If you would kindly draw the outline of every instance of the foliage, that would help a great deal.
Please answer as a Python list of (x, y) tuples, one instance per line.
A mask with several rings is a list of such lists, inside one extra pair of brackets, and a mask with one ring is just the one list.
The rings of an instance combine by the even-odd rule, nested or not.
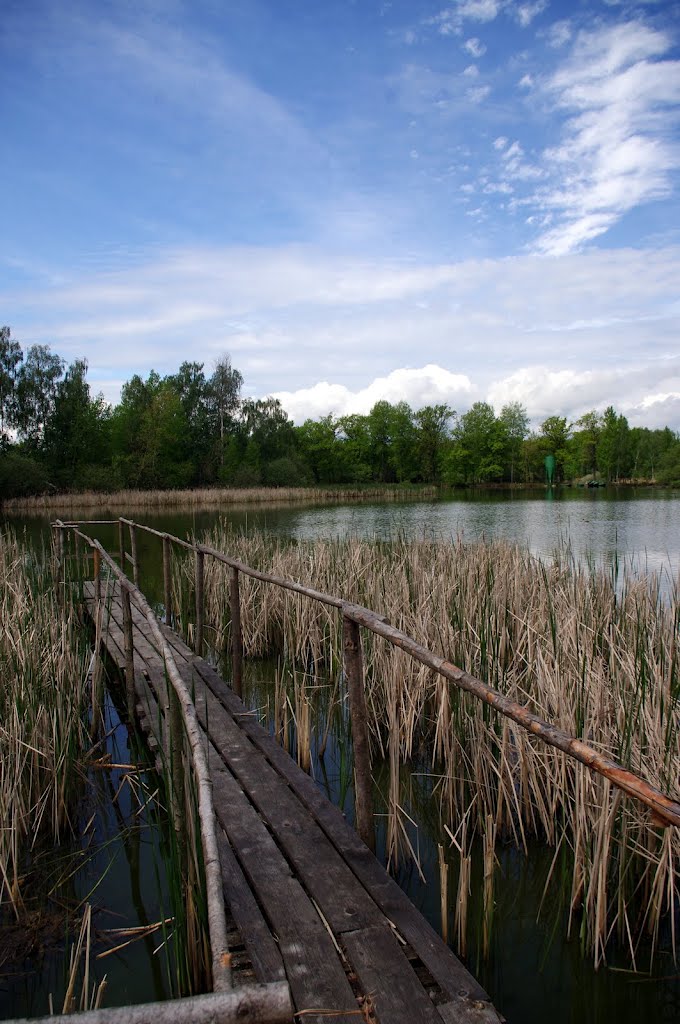
[(203, 363), (185, 360), (176, 372), (163, 377), (152, 370), (146, 379), (135, 373), (123, 386), (119, 405), (109, 408), (102, 395), (91, 396), (85, 359), (76, 359), (69, 367), (45, 345), (32, 345), (25, 356), (7, 326), (0, 328), (0, 500), (48, 491), (230, 487), (429, 484), (449, 486), (545, 482), (545, 456), (555, 456), (557, 482), (596, 478), (613, 483), (629, 479), (676, 484), (678, 435), (669, 429), (632, 428), (614, 408), (588, 411), (572, 424), (559, 415), (551, 415), (532, 433), (526, 408), (517, 401), (505, 404), (498, 415), (489, 403), (479, 401), (460, 416), (445, 403), (413, 409), (405, 402), (378, 401), (368, 412), (309, 419), (296, 427), (277, 398), (241, 399), (242, 376), (225, 353), (207, 377)]

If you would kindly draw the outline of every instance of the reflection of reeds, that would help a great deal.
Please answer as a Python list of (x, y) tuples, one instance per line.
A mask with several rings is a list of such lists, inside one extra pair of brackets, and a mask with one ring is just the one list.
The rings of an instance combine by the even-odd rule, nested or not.
[(79, 790), (84, 752), (89, 746), (86, 716), (89, 654), (73, 610), (59, 608), (48, 563), (22, 547), (11, 532), (0, 532), (0, 821), (0, 900), (9, 900), (19, 918), (22, 905), (22, 872), (28, 849), (43, 836), (52, 836), (55, 841), (69, 820), (69, 810)]
[[(501, 542), (368, 542), (355, 539), (291, 542), (254, 532), (245, 536), (222, 526), (211, 534), (206, 543), (256, 568), (305, 583), (387, 615), (391, 623), (557, 726), (618, 760), (661, 789), (675, 796), (680, 775), (677, 632), (680, 621), (680, 590), (676, 586), (665, 601), (658, 582), (576, 566), (566, 548), (547, 566), (520, 548)], [(381, 639), (366, 635), (364, 652), (369, 716), (376, 751), (390, 758), (392, 780), (398, 777), (397, 762), (407, 760), (424, 742), (440, 777), (436, 788), (444, 820), (455, 830), (469, 810), (469, 835), (510, 836), (523, 846), (531, 833), (571, 850), (571, 915), (578, 915), (584, 945), (601, 963), (609, 937), (616, 931), (633, 950), (643, 927), (657, 941), (662, 918), (678, 904), (676, 877), (680, 840), (677, 829), (659, 832), (639, 803), (614, 793), (602, 779), (415, 663)], [(279, 649), (302, 665), (326, 663), (335, 672), (340, 658), (340, 621), (333, 610), (243, 575), (241, 585), (243, 642), (247, 654), (263, 655)], [(228, 579), (225, 568), (215, 561), (206, 562), (206, 620), (229, 633)], [(493, 903), (492, 838), (487, 838), (486, 915), (490, 927)], [(400, 830), (399, 796), (391, 791), (392, 827), (394, 845)], [(458, 905), (468, 889), (463, 869), (468, 849), (462, 845)], [(182, 595), (191, 585), (191, 566), (175, 580)]]

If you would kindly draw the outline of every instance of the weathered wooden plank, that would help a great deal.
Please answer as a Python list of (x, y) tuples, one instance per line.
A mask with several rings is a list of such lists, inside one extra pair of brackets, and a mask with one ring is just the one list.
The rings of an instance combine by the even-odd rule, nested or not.
[[(316, 902), (337, 939), (342, 943), (346, 932), (354, 933), (355, 937), (347, 947), (348, 951), (363, 950), (361, 936), (377, 928), (382, 914), (370, 896), (313, 818), (292, 792), (288, 784), (260, 754), (210, 690), (197, 687), (196, 706), (199, 719), (249, 798), (260, 812), (295, 869), (303, 885)], [(372, 936), (375, 940), (356, 963), (350, 955), (350, 964), (360, 981), (364, 992), (371, 992), (383, 977), (391, 991), (379, 987), (382, 1008), (378, 1018), (386, 1024), (404, 1024), (403, 1007), (410, 1007), (412, 1019), (435, 1022), (434, 1007), (391, 929), (385, 924)], [(196, 665), (183, 663), (181, 670), (187, 676), (192, 672), (197, 676)], [(399, 978), (398, 986), (390, 980)]]
[(257, 979), (263, 983), (285, 979), (285, 971), (280, 951), (263, 916), (225, 834), (221, 830), (218, 834), (218, 840), (225, 898), (245, 945)]
[(311, 778), (299, 769), (289, 756), (256, 720), (214, 670), (205, 663), (197, 663), (195, 669), (238, 720), (242, 729), (288, 782), (297, 795), (306, 805), (375, 901), (421, 960), (449, 1000), (460, 1005), (462, 1013), (466, 1013), (470, 1003), (485, 1003), (489, 1012), (489, 1020), (498, 1021), (499, 1017), (484, 990), (414, 906), (403, 891), (381, 866), (360, 839), (338, 809), (328, 801)]
[(405, 972), (392, 955), (392, 946), (395, 940), (387, 924), (376, 916), (374, 924), (368, 927), (344, 933), (341, 938), (347, 957), (360, 980), (363, 991), (370, 994), (372, 1007), (379, 1021), (394, 1024), (412, 1024), (416, 1021), (426, 1024), (442, 1023), (433, 1003), (420, 984), (413, 984), (411, 971)]
[(331, 938), (260, 817), (244, 795), (239, 785), (223, 764), (216, 751), (211, 760), (211, 774), (217, 815), (238, 857), (241, 867), (276, 934), (294, 1002), (298, 1012), (305, 1011), (303, 1019), (323, 1024), (328, 1014), (309, 1012), (315, 1010), (333, 1011), (334, 1019), (345, 1024), (354, 1024), (357, 1004), (339, 960)]

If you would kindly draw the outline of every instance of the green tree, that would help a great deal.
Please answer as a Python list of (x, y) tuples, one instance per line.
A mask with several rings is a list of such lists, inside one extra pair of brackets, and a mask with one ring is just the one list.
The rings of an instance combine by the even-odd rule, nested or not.
[(607, 481), (615, 481), (627, 476), (632, 465), (632, 453), (629, 441), (629, 425), (625, 416), (617, 414), (611, 405), (604, 412), (601, 432), (597, 446), (597, 454), (598, 464)]
[(442, 477), (444, 455), (450, 435), (450, 424), (455, 415), (455, 411), (445, 403), (432, 406), (426, 406), (417, 411), (414, 416), (416, 432), (415, 443), (415, 452), (418, 469), (418, 475), (424, 482), (439, 483)]
[(318, 420), (307, 419), (300, 427), (295, 428), (297, 450), (309, 470), (315, 483), (339, 483), (346, 480), (342, 444), (338, 438), (338, 425), (331, 414)]
[(447, 482), (475, 484), (490, 482), (501, 479), (508, 445), (508, 439), (504, 424), (496, 418), (493, 407), (485, 402), (476, 402), (468, 411), (460, 417), (453, 434), (454, 440), (446, 471)]
[(529, 417), (526, 409), (520, 402), (511, 402), (502, 407), (498, 419), (504, 428), (507, 440), (507, 458), (509, 462), (509, 472), (510, 482), (514, 482), (516, 468), (520, 462), (523, 443), (529, 433)]
[(565, 418), (554, 415), (544, 420), (540, 427), (542, 455), (554, 455), (556, 466), (555, 472), (556, 480), (563, 480), (569, 474), (571, 453), (570, 449), (571, 429)]
[(240, 394), (243, 382), (243, 378), (240, 372), (232, 366), (230, 357), (225, 354), (217, 360), (213, 374), (210, 378), (208, 391), (209, 399), (217, 424), (219, 440), (219, 464), (224, 467), (226, 439), (230, 431), (233, 431), (240, 405)]
[(343, 465), (345, 466), (348, 480), (355, 483), (365, 482), (371, 479), (372, 440), (368, 417), (360, 414), (350, 414), (340, 418), (338, 422), (338, 435), (342, 448)]
[(0, 331), (0, 439), (5, 435), (6, 428), (15, 426), (18, 409), (18, 401), (17, 386), (18, 368), (23, 359), (23, 353), (19, 343), (11, 338), (11, 332), (9, 326), (1, 326)]
[(575, 459), (577, 463), (577, 474), (582, 476), (588, 474), (596, 475), (598, 468), (597, 452), (602, 430), (602, 417), (594, 410), (582, 415), (575, 425), (576, 429), (573, 435), (573, 446)]
[(45, 425), (54, 407), (58, 383), (63, 373), (65, 362), (57, 355), (52, 353), (47, 345), (33, 345), (29, 349), (25, 360), (18, 374), (17, 383), (17, 409), (16, 422), (20, 436), (28, 442), (30, 447), (36, 448), (42, 444)]
[[(87, 378), (87, 360), (79, 359), (69, 366), (62, 380), (58, 383), (54, 403), (54, 407), (47, 420), (44, 432), (44, 451), (46, 463), (52, 480), (59, 488), (82, 488), (101, 485), (106, 479), (105, 468), (110, 459), (108, 427), (109, 423), (109, 409), (101, 394), (92, 399)], [(96, 472), (97, 463), (104, 472)]]

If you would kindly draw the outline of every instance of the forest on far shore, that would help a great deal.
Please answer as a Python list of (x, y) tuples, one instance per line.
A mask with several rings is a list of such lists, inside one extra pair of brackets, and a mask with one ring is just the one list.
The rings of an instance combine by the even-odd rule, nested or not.
[(672, 430), (634, 427), (610, 405), (603, 413), (593, 410), (572, 423), (557, 415), (546, 418), (537, 431), (531, 431), (526, 409), (515, 401), (497, 412), (487, 402), (477, 402), (461, 414), (443, 403), (414, 410), (405, 402), (378, 401), (367, 415), (328, 416), (295, 426), (277, 399), (243, 399), (243, 377), (225, 354), (209, 375), (199, 362), (183, 362), (176, 373), (162, 376), (153, 371), (145, 379), (135, 374), (123, 387), (119, 404), (113, 407), (89, 388), (86, 359), (79, 359), (68, 365), (46, 345), (32, 345), (25, 354), (8, 327), (0, 327), (0, 499), (54, 491), (177, 488), (212, 486), (286, 486), (401, 483), (465, 486), (504, 483), (534, 483), (545, 479), (544, 458), (554, 455), (557, 481), (572, 481), (592, 477), (608, 482), (636, 480), (680, 486), (680, 436)]

